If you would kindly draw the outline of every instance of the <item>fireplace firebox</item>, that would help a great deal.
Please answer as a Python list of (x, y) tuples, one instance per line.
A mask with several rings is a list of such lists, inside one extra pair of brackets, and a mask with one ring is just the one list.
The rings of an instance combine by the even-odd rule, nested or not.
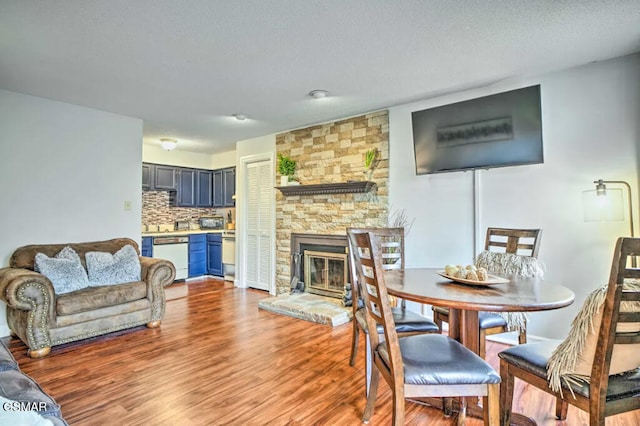
[(340, 298), (344, 296), (345, 287), (349, 282), (349, 265), (346, 235), (295, 234), (291, 235), (291, 273), (292, 279), (291, 288), (325, 296)]

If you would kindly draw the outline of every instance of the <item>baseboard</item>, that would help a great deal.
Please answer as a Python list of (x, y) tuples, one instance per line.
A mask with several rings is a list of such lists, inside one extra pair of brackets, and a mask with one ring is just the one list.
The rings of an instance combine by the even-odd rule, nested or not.
[(10, 328), (7, 326), (9, 325), (0, 325), (0, 337), (6, 337), (10, 336)]
[[(507, 332), (509, 333), (504, 333), (487, 336), (486, 339), (490, 341), (511, 345), (518, 345), (518, 332)], [(544, 337), (528, 334), (527, 335), (527, 343), (532, 343), (546, 341), (551, 340)]]

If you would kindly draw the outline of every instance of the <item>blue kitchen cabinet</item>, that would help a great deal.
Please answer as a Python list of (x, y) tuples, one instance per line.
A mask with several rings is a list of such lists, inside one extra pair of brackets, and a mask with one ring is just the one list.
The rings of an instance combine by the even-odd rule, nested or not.
[(175, 205), (179, 207), (196, 207), (196, 170), (183, 168), (179, 170), (179, 174), (177, 194), (176, 204)]
[(198, 277), (207, 274), (207, 234), (195, 234), (189, 236), (189, 244), (188, 275), (190, 277)]
[(141, 255), (147, 257), (152, 257), (153, 253), (153, 244), (152, 237), (142, 237), (141, 251)]
[(212, 207), (223, 207), (224, 203), (224, 191), (223, 174), (223, 170), (213, 170), (212, 183), (212, 188), (213, 200)]
[(223, 207), (235, 207), (235, 186), (236, 188), (235, 179), (235, 167), (222, 170), (223, 174), (223, 180), (224, 196)]
[(196, 170), (197, 192), (196, 207), (211, 207), (213, 203), (212, 202), (212, 178), (213, 172), (210, 170)]
[(222, 237), (220, 233), (208, 233), (207, 236), (207, 269), (209, 275), (219, 276), (223, 276), (222, 255)]
[(176, 179), (177, 172), (176, 167), (163, 165), (154, 165), (154, 171), (152, 176), (153, 186), (153, 190), (176, 190), (177, 186), (177, 177)]
[(153, 185), (153, 178), (154, 166), (153, 164), (143, 163), (142, 168), (142, 190), (151, 190)]

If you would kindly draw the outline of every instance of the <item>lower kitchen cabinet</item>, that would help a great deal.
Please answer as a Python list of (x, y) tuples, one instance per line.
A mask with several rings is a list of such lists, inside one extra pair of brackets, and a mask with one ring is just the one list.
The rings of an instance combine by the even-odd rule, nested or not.
[(188, 274), (189, 277), (195, 277), (205, 275), (207, 274), (207, 235), (204, 234), (189, 235), (189, 251)]
[(222, 235), (219, 233), (208, 233), (207, 236), (207, 270), (209, 275), (219, 276), (223, 276), (222, 255)]
[(153, 253), (153, 244), (152, 237), (142, 237), (141, 251), (141, 255), (145, 257), (152, 257)]

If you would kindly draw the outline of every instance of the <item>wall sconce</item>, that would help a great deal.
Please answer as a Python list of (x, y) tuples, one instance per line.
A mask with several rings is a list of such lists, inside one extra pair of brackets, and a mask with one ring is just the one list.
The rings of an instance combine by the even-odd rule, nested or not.
[(177, 144), (177, 140), (173, 139), (165, 138), (161, 138), (160, 141), (163, 148), (164, 149), (168, 151), (175, 149)]
[[(631, 238), (635, 237), (631, 187), (626, 181), (611, 181), (599, 179), (593, 182), (596, 186), (596, 190), (591, 190), (583, 191), (583, 207), (584, 221), (624, 221), (625, 217), (623, 203), (622, 189), (616, 188), (607, 188), (607, 184), (621, 185), (625, 187), (627, 191), (628, 211), (628, 216)], [(637, 265), (636, 257), (632, 256), (632, 266), (634, 269)]]

